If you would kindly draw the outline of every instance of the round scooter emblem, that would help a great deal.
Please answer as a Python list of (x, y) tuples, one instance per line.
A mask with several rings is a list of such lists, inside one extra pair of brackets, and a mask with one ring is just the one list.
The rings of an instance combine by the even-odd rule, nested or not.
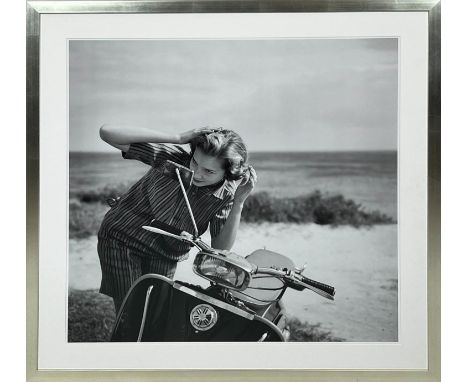
[(215, 309), (209, 305), (205, 304), (196, 305), (192, 310), (190, 314), (190, 321), (193, 327), (197, 330), (206, 331), (212, 328), (216, 324), (218, 317), (218, 315)]

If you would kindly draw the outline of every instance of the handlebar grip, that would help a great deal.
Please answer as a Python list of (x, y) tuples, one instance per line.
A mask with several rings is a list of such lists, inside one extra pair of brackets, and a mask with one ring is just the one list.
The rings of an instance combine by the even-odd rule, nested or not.
[(149, 225), (149, 226), (163, 230), (172, 234), (180, 236), (183, 231), (165, 223), (157, 220), (153, 219)]
[(329, 285), (310, 279), (304, 276), (302, 276), (301, 275), (302, 279), (301, 281), (308, 285), (320, 290), (332, 296), (336, 295), (335, 294), (335, 288)]

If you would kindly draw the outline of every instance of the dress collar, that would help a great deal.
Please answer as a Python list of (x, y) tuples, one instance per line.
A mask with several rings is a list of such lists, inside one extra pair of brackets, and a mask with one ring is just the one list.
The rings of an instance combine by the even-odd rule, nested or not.
[[(235, 191), (237, 187), (237, 183), (235, 181), (231, 181), (224, 179), (217, 183), (209, 186), (198, 187), (194, 185), (191, 185), (201, 192), (207, 194), (211, 194), (216, 197), (220, 199), (224, 199), (228, 194), (234, 195)], [(190, 167), (190, 162), (191, 158), (188, 158), (185, 162), (185, 167)]]
[(197, 187), (197, 189), (204, 193), (208, 194), (208, 193), (220, 199), (224, 199), (227, 193), (233, 195), (235, 190), (235, 182), (224, 179), (224, 180), (221, 181), (215, 184), (209, 186)]

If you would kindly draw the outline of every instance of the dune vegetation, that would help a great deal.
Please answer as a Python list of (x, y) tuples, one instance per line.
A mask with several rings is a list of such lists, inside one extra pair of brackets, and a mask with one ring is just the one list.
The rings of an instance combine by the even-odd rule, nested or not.
[(334, 226), (345, 225), (351, 225), (355, 227), (394, 223), (392, 218), (378, 211), (368, 211), (359, 204), (350, 199), (346, 199), (343, 195), (330, 195), (324, 194), (319, 191), (315, 191), (307, 195), (290, 198), (280, 198), (274, 197), (266, 192), (255, 193), (248, 198), (245, 204), (242, 216), (243, 220), (250, 222), (255, 222), (308, 223), (315, 223), (321, 225), (330, 225)]

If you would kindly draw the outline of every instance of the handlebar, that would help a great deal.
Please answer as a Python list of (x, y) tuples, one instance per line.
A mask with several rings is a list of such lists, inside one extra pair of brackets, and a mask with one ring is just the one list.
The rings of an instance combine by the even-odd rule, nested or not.
[[(265, 274), (280, 278), (285, 280), (287, 284), (293, 288), (300, 290), (307, 288), (328, 299), (334, 300), (335, 288), (329, 285), (308, 278), (293, 270), (286, 269), (264, 268), (254, 267), (253, 274)], [(177, 229), (164, 223), (154, 220), (147, 226), (141, 227), (149, 231), (167, 236), (190, 244), (196, 246), (199, 250), (211, 253), (216, 253), (220, 252), (212, 248), (207, 244), (202, 241), (199, 237), (195, 237), (188, 233)]]
[(259, 274), (267, 274), (284, 279), (288, 282), (302, 287), (300, 290), (307, 288), (328, 299), (334, 300), (335, 288), (329, 285), (313, 280), (293, 271), (289, 270), (280, 270), (272, 268), (257, 268), (254, 273)]
[(151, 227), (159, 229), (170, 233), (174, 235), (181, 236), (181, 235), (183, 231), (172, 226), (166, 223), (153, 219), (150, 223), (149, 227)]
[(332, 286), (313, 280), (301, 275), (302, 280), (301, 281), (309, 286), (320, 290), (330, 296), (334, 299), (335, 292), (335, 288)]
[(195, 246), (200, 250), (208, 252), (217, 252), (208, 245), (209, 244), (204, 243), (201, 239), (181, 230), (180, 230), (160, 221), (152, 220), (149, 226), (142, 226), (143, 229), (159, 234), (170, 237), (174, 239), (188, 243)]

